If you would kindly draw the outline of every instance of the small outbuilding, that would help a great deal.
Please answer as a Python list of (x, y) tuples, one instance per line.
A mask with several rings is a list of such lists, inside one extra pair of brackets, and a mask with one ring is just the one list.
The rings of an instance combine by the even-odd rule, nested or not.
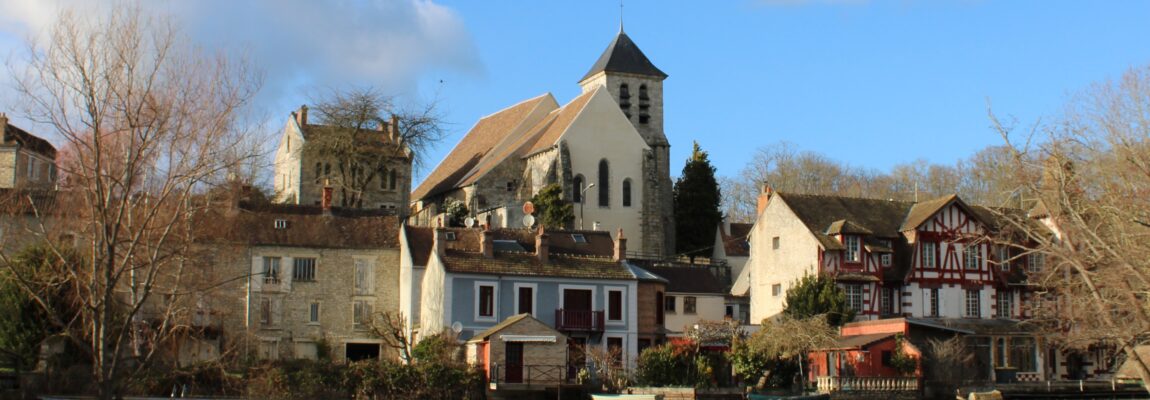
[(503, 384), (538, 386), (542, 387), (558, 386), (568, 380), (567, 367), (568, 337), (528, 314), (522, 313), (508, 318), (496, 325), (472, 337), (467, 343), (467, 359), (469, 363), (480, 366), (484, 371), (493, 390)]

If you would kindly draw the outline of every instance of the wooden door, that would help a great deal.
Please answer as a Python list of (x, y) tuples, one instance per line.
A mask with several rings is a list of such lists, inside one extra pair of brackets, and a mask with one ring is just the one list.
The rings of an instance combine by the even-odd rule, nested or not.
[(507, 342), (505, 345), (505, 383), (523, 383), (523, 343), (517, 342)]

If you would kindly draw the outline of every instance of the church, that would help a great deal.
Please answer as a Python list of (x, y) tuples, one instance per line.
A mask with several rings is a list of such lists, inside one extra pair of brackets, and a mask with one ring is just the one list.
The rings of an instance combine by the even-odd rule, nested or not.
[(574, 205), (574, 230), (622, 231), (631, 241), (629, 252), (636, 257), (659, 258), (674, 253), (674, 232), (672, 186), (669, 170), (669, 144), (663, 129), (663, 81), (669, 76), (655, 66), (622, 29), (580, 81), (581, 94), (561, 106), (550, 92), (523, 101), (481, 118), (434, 170), (412, 193), (412, 225), (438, 225), (446, 200), (460, 201), (478, 221), (488, 221), (493, 228), (525, 226), (524, 203), (546, 186), (557, 183), (563, 190), (563, 198)]

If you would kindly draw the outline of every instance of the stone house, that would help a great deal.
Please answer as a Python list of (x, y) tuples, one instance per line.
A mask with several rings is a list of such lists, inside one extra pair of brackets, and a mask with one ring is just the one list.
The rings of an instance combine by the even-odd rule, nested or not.
[(681, 337), (696, 324), (703, 321), (721, 321), (728, 317), (726, 313), (726, 286), (707, 268), (684, 266), (648, 266), (646, 270), (667, 280), (667, 285), (663, 305), (663, 310), (668, 336)]
[[(331, 203), (338, 206), (392, 210), (406, 216), (412, 177), (412, 152), (403, 142), (398, 119), (393, 117), (390, 122), (379, 121), (375, 129), (354, 129), (309, 123), (307, 105), (298, 110), (291, 113), (281, 135), (274, 159), (274, 185), (276, 201), (284, 204), (321, 205), (324, 186), (331, 186)], [(371, 165), (359, 165), (310, 155), (305, 149), (311, 143), (324, 143), (336, 134), (350, 141), (355, 141), (358, 150), (367, 154), (372, 161)], [(362, 204), (351, 204), (358, 197)]]
[(574, 228), (611, 231), (622, 230), (634, 235), (629, 249), (633, 253), (660, 257), (670, 254), (674, 248), (671, 184), (669, 169), (669, 144), (663, 132), (663, 109), (662, 82), (668, 76), (654, 66), (624, 32), (620, 33), (580, 82), (582, 93), (562, 107), (550, 93), (526, 100), (480, 119), (449, 154), (413, 192), (413, 225), (434, 226), (445, 200), (461, 201), (475, 216), (498, 228), (519, 226), (523, 216), (520, 206), (546, 186), (556, 184), (562, 188), (564, 200), (575, 203)]
[(599, 231), (547, 231), (520, 229), (440, 228), (406, 226), (401, 233), (402, 262), (400, 307), (419, 337), (451, 328), (465, 341), (515, 315), (528, 314), (565, 335), (570, 351), (568, 375), (582, 369), (586, 362), (582, 352), (587, 346), (618, 352), (621, 362), (632, 362), (642, 347), (662, 342), (663, 327), (660, 321), (657, 302), (663, 297), (664, 280), (625, 261), (627, 238), (612, 239), (610, 233)]
[(738, 320), (744, 324), (750, 324), (749, 271), (745, 269), (750, 251), (749, 235), (754, 224), (746, 223), (732, 223), (724, 219), (716, 230), (716, 238), (712, 252), (711, 261), (729, 266), (730, 270), (731, 283), (727, 296), (725, 315)]
[(378, 357), (387, 353), (371, 330), (373, 318), (384, 312), (398, 312), (399, 247), (397, 237), (399, 218), (391, 211), (293, 205), (240, 206), (221, 213), (211, 213), (203, 226), (199, 244), (224, 285), (202, 300), (198, 312), (211, 317), (208, 324), (219, 327), (225, 335), (219, 346), (224, 349), (239, 347), (266, 359), (313, 358), (326, 354), (335, 360), (353, 360)]
[(541, 387), (555, 387), (570, 381), (564, 377), (567, 366), (568, 337), (527, 313), (523, 313), (509, 317), (498, 324), (472, 337), (466, 344), (466, 356), (468, 363), (480, 367), (494, 390), (527, 388), (532, 386)]
[(58, 151), (49, 142), (9, 123), (7, 115), (0, 113), (0, 177), (0, 189), (54, 189), (57, 177), (56, 156)]

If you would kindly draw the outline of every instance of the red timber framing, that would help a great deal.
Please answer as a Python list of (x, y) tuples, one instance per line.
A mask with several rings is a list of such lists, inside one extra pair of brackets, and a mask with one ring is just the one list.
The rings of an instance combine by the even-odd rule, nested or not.
[[(925, 222), (915, 229), (915, 237), (912, 279), (920, 283), (921, 287), (948, 284), (970, 286), (994, 285), (992, 268), (988, 262), (989, 256), (988, 246), (980, 240), (986, 232), (985, 227), (954, 202), (940, 210)], [(963, 249), (967, 246), (978, 246), (979, 266), (977, 270), (966, 269)], [(935, 243), (935, 268), (928, 268), (923, 265), (923, 247), (926, 242)]]

